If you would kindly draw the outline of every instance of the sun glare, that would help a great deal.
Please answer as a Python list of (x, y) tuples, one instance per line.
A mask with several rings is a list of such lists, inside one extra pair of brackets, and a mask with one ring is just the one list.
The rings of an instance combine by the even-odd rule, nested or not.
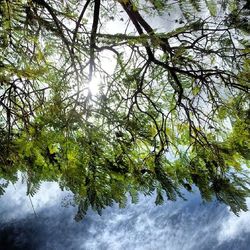
[(98, 94), (101, 82), (101, 81), (100, 77), (96, 76), (94, 76), (90, 82), (89, 81), (88, 88), (93, 96), (96, 96)]

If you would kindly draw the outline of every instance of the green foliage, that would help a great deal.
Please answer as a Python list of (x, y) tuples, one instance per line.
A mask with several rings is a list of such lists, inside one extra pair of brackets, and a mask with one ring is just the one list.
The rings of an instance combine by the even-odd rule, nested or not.
[(216, 16), (217, 12), (217, 5), (215, 1), (211, 0), (206, 0), (206, 3), (208, 7), (209, 11), (211, 15), (212, 16)]
[[(165, 197), (173, 201), (180, 197), (185, 199), (180, 190), (192, 191), (194, 186), (198, 188), (204, 200), (209, 201), (215, 197), (230, 207), (235, 214), (247, 209), (245, 200), (249, 195), (249, 179), (244, 170), (249, 167), (250, 153), (249, 76), (250, 69), (249, 44), (245, 35), (249, 33), (248, 4), (244, 1), (240, 2), (228, 0), (216, 5), (215, 1), (181, 0), (175, 3), (182, 12), (176, 20), (171, 19), (176, 8), (170, 2), (161, 0), (144, 2), (136, 1), (107, 1), (98, 6), (99, 1), (89, 2), (74, 0), (64, 2), (36, 0), (32, 1), (2, 1), (0, 11), (0, 178), (6, 180), (0, 186), (1, 195), (9, 183), (17, 182), (17, 172), (21, 171), (27, 184), (27, 195), (35, 195), (42, 181), (57, 181), (62, 189), (70, 190), (79, 209), (75, 218), (78, 222), (84, 217), (90, 207), (99, 213), (107, 206), (117, 203), (124, 208), (129, 194), (133, 203), (138, 202), (139, 192), (148, 195), (156, 194), (156, 205), (163, 204)], [(174, 27), (159, 31), (147, 22), (148, 17), (160, 16), (164, 19), (168, 13)], [(104, 24), (112, 22), (127, 23), (119, 33), (108, 32)], [(95, 94), (91, 92), (91, 86), (98, 82), (99, 91)], [(216, 15), (219, 10), (224, 10), (225, 18)]]

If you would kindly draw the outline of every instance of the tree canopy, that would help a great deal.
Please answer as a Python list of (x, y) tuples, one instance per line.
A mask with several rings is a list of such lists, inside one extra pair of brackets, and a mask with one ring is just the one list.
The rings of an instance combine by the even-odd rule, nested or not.
[(2, 194), (8, 183), (16, 181), (20, 170), (27, 182), (27, 195), (34, 195), (41, 181), (58, 181), (62, 189), (69, 189), (74, 195), (74, 201), (79, 207), (75, 220), (81, 220), (90, 206), (100, 214), (102, 209), (116, 202), (125, 207), (128, 192), (133, 202), (137, 201), (139, 192), (146, 194), (156, 193), (156, 204), (163, 204), (165, 195), (170, 201), (183, 196), (182, 188), (192, 191), (196, 185), (204, 200), (210, 201), (214, 197), (230, 206), (234, 214), (247, 209), (245, 200), (249, 195), (249, 179), (246, 171), (250, 158), (250, 109), (249, 105), (250, 71), (249, 15), (250, 11), (249, 1), (223, 0), (181, 0), (177, 1), (153, 0), (83, 0), (1, 0), (0, 7), (0, 174), (1, 181), (0, 190)]

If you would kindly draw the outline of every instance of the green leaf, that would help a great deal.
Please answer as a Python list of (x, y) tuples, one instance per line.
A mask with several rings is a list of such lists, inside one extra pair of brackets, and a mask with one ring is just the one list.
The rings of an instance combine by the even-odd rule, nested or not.
[(217, 13), (217, 5), (215, 1), (213, 0), (205, 0), (206, 3), (210, 13), (210, 15), (215, 17)]

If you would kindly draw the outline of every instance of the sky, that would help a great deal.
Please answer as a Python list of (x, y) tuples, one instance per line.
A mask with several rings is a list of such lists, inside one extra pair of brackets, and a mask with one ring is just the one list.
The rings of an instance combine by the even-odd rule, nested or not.
[[(104, 210), (102, 217), (90, 210), (83, 221), (75, 223), (74, 219), (77, 209), (71, 205), (65, 206), (72, 196), (70, 192), (62, 192), (56, 183), (43, 183), (35, 196), (31, 198), (36, 215), (33, 210), (29, 199), (26, 195), (26, 185), (20, 181), (8, 187), (4, 196), (0, 197), (0, 250), (14, 249), (37, 250), (49, 249), (58, 250), (71, 249), (102, 250), (106, 249), (117, 250), (152, 250), (156, 249), (171, 250), (206, 250), (211, 249), (228, 250), (232, 249), (243, 250), (248, 250), (250, 243), (250, 212), (244, 212), (238, 217), (231, 213), (226, 206), (217, 202), (206, 203), (202, 202), (198, 193), (186, 194), (187, 202), (180, 199), (175, 202), (166, 202), (160, 206), (154, 205), (154, 197), (146, 197), (141, 195), (138, 204), (133, 204), (129, 202), (126, 208), (120, 209), (115, 205)], [(250, 199), (247, 203), (250, 207)]]

